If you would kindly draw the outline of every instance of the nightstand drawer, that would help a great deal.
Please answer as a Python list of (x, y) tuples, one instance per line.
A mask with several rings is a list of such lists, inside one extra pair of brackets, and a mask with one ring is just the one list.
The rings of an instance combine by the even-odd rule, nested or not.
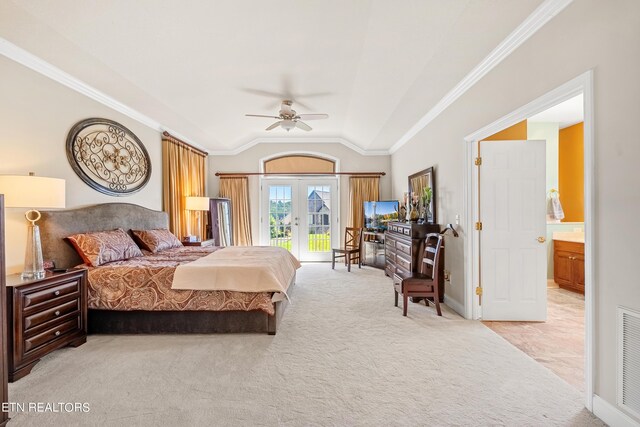
[(61, 299), (65, 296), (75, 293), (79, 293), (80, 289), (80, 284), (79, 280), (75, 279), (64, 283), (33, 292), (24, 293), (22, 297), (23, 303), (23, 308), (25, 312), (33, 311), (36, 305), (46, 302), (50, 302)]
[(77, 317), (58, 325), (57, 325), (33, 337), (24, 339), (24, 347), (25, 355), (29, 352), (39, 347), (49, 343), (68, 333), (80, 330), (81, 326), (80, 317)]
[(80, 303), (79, 299), (74, 299), (54, 307), (25, 317), (24, 322), (24, 328), (25, 332), (51, 320), (61, 318), (70, 313), (80, 310)]

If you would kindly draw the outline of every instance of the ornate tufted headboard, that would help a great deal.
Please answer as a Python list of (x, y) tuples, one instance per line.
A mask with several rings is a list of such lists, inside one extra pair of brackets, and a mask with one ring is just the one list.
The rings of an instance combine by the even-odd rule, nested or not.
[(69, 268), (81, 264), (82, 260), (75, 250), (64, 238), (74, 234), (110, 230), (121, 228), (128, 232), (132, 229), (145, 229), (168, 228), (168, 213), (148, 209), (137, 205), (125, 203), (107, 203), (68, 210), (42, 211), (42, 217), (38, 224), (40, 228), (44, 260), (53, 260), (57, 268)]

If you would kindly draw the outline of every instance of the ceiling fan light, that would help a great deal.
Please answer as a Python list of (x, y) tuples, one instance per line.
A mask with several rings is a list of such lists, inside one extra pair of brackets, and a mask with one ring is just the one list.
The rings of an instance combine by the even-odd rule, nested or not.
[(294, 122), (291, 120), (282, 120), (280, 126), (281, 124), (281, 127), (287, 131), (287, 132), (296, 127), (295, 122)]

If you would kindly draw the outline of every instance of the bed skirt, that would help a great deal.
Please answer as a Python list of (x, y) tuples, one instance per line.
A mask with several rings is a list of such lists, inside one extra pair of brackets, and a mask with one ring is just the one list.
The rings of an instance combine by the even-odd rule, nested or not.
[[(284, 312), (290, 301), (286, 299), (274, 303), (274, 315), (270, 315), (261, 310), (245, 311), (117, 311), (111, 310), (89, 309), (88, 314), (88, 334), (196, 334), (219, 333), (267, 333), (275, 336)], [(294, 281), (293, 279), (289, 289), (289, 294), (293, 291)]]

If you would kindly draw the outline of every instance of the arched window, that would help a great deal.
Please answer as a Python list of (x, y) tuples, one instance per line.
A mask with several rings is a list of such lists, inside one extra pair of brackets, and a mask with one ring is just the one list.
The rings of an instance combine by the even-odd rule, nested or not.
[(334, 173), (336, 170), (336, 166), (334, 161), (327, 159), (309, 155), (287, 155), (273, 158), (264, 161), (264, 173)]

